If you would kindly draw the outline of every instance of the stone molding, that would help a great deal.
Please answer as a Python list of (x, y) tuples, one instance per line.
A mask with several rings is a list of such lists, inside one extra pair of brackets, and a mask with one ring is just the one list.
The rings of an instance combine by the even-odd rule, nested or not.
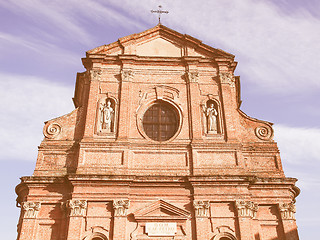
[(187, 78), (189, 83), (194, 82), (198, 82), (199, 78), (199, 74), (198, 71), (194, 71), (190, 72), (191, 71), (186, 71)]
[(235, 86), (235, 78), (232, 73), (228, 72), (221, 72), (223, 73), (219, 73), (220, 81), (223, 84), (229, 84), (231, 86)]
[(239, 218), (240, 217), (245, 217), (256, 218), (256, 214), (258, 210), (258, 204), (255, 203), (251, 201), (237, 200), (236, 199), (235, 205), (237, 209)]
[(127, 209), (129, 208), (130, 202), (129, 200), (113, 200), (114, 216), (118, 217), (127, 216)]
[(123, 82), (127, 82), (131, 81), (134, 76), (134, 72), (131, 70), (121, 70), (120, 76), (121, 74), (121, 79)]
[(195, 212), (195, 216), (198, 217), (209, 217), (210, 202), (208, 201), (198, 200), (194, 200), (193, 203), (194, 210)]
[(77, 216), (84, 216), (86, 215), (87, 205), (87, 200), (68, 200), (67, 203), (67, 207), (69, 210), (69, 215), (70, 217)]
[(285, 203), (281, 202), (283, 203), (279, 203), (279, 208), (281, 215), (282, 219), (285, 220), (295, 220), (295, 216), (296, 208), (294, 203), (293, 202), (289, 203)]
[(41, 203), (39, 202), (24, 202), (23, 201), (22, 206), (24, 213), (24, 218), (37, 218), (37, 216), (39, 212), (41, 207)]

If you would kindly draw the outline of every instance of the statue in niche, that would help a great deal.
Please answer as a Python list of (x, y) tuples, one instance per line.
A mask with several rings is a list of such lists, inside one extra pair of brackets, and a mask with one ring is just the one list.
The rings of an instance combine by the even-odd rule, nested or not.
[(208, 134), (216, 134), (217, 132), (217, 117), (218, 113), (214, 106), (214, 103), (212, 102), (208, 102), (206, 108), (204, 105), (203, 110), (206, 117), (206, 121), (207, 131)]
[(112, 103), (110, 99), (106, 99), (106, 100), (105, 104), (104, 102), (100, 103), (100, 131), (111, 133), (113, 132), (114, 120), (114, 110), (112, 107)]

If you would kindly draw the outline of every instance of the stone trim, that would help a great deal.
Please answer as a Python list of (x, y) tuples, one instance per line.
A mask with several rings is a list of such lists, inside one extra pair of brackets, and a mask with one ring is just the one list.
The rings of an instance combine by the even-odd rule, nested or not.
[(195, 212), (195, 216), (198, 217), (209, 217), (210, 202), (208, 201), (198, 200), (194, 200), (193, 203), (194, 210)]
[(37, 218), (37, 216), (39, 212), (41, 207), (41, 203), (39, 202), (23, 202), (22, 204), (22, 208), (24, 212), (24, 218)]
[(68, 200), (67, 203), (67, 207), (69, 210), (69, 215), (70, 217), (79, 216), (84, 216), (86, 215), (87, 205), (87, 200)]
[(281, 218), (284, 220), (295, 220), (295, 216), (296, 208), (294, 203), (293, 202), (287, 203), (280, 202), (278, 206), (281, 214)]
[(118, 217), (123, 216), (127, 216), (127, 209), (129, 208), (130, 202), (129, 200), (113, 200), (114, 216)]
[(237, 209), (238, 213), (238, 217), (245, 217), (256, 218), (256, 214), (258, 210), (258, 204), (255, 203), (251, 201), (237, 200), (235, 201), (235, 205)]

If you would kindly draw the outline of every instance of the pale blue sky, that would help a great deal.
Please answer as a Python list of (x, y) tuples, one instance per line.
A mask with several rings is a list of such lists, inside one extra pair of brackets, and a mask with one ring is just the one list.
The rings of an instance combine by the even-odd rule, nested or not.
[(318, 173), (320, 165), (319, 151), (320, 147), (319, 105), (320, 101), (320, 43), (320, 2), (316, 0), (219, 0), (207, 1), (177, 0), (173, 1), (139, 0), (0, 0), (0, 96), (3, 101), (0, 107), (2, 113), (0, 118), (1, 182), (2, 192), (1, 205), (6, 219), (2, 218), (0, 225), (3, 239), (15, 239), (19, 209), (15, 207), (15, 197), (14, 188), (19, 182), (19, 176), (31, 175), (35, 165), (38, 146), (43, 138), (42, 131), (44, 121), (70, 112), (73, 108), (72, 101), (76, 72), (84, 71), (81, 60), (87, 50), (116, 41), (121, 37), (146, 30), (157, 24), (157, 16), (150, 13), (150, 9), (156, 9), (159, 4), (171, 12), (163, 17), (163, 24), (179, 32), (188, 34), (216, 48), (222, 49), (235, 55), (238, 62), (236, 73), (241, 79), (242, 110), (250, 116), (275, 123), (275, 137), (278, 142), (286, 176), (299, 178), (298, 186), (303, 190), (297, 200), (297, 221), (301, 239), (312, 239), (318, 236), (317, 229), (320, 225), (320, 211), (317, 204), (319, 198), (320, 178)]

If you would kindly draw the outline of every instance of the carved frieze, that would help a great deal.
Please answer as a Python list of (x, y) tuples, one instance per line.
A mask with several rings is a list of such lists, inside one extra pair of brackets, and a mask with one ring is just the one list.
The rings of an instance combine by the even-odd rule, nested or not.
[(289, 203), (279, 203), (279, 208), (281, 215), (282, 219), (289, 220), (295, 220), (295, 216), (296, 208), (293, 202)]
[(258, 204), (255, 203), (251, 201), (236, 200), (235, 204), (238, 212), (238, 216), (241, 217), (248, 217), (255, 218), (258, 210)]
[(114, 200), (113, 203), (114, 212), (114, 216), (118, 216), (116, 217), (122, 216), (126, 216), (127, 214), (127, 209), (129, 208), (130, 202), (129, 200)]
[(69, 210), (69, 216), (84, 216), (86, 215), (87, 205), (87, 201), (85, 200), (68, 200), (67, 203), (67, 207)]
[(209, 213), (210, 203), (209, 201), (195, 200), (193, 201), (193, 205), (195, 212), (195, 216), (198, 217), (209, 217)]
[(41, 203), (39, 202), (24, 202), (23, 201), (22, 206), (24, 213), (24, 218), (37, 218), (38, 213), (41, 207)]
[(220, 82), (223, 84), (228, 84), (232, 86), (235, 86), (235, 78), (232, 73), (228, 72), (221, 72), (223, 73), (219, 73), (220, 78)]
[(124, 83), (125, 82), (131, 81), (134, 76), (134, 72), (131, 70), (121, 70), (121, 79)]
[(61, 130), (61, 126), (57, 123), (52, 123), (48, 125), (45, 125), (45, 127), (43, 133), (45, 137), (50, 139), (53, 138), (54, 138), (60, 134)]
[(193, 72), (187, 71), (186, 73), (188, 81), (189, 82), (198, 82), (199, 77), (199, 73), (196, 71), (191, 71)]

